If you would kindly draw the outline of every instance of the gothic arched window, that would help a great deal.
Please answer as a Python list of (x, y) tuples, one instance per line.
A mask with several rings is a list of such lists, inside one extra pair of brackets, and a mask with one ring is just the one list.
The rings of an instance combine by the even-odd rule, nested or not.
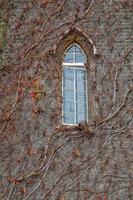
[(63, 82), (62, 86), (63, 100), (63, 121), (61, 121), (65, 124), (79, 124), (77, 123), (88, 121), (88, 104), (87, 83), (87, 76), (86, 61), (86, 57), (84, 52), (78, 44), (71, 44), (66, 50), (64, 55), (63, 68)]

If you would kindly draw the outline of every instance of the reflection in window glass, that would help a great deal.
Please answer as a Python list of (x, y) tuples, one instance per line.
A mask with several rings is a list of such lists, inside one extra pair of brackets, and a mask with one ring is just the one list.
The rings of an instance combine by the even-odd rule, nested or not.
[(76, 101), (82, 102), (86, 102), (87, 98), (86, 100), (86, 92), (85, 91), (83, 92), (77, 91), (76, 94)]
[(83, 122), (86, 121), (86, 113), (77, 113), (76, 118), (77, 123)]
[(80, 48), (76, 45), (75, 46), (75, 51), (78, 52), (82, 52), (83, 53)]
[(65, 111), (64, 116), (64, 123), (71, 124), (75, 124), (75, 122), (74, 113), (66, 113)]
[(86, 90), (86, 81), (77, 81), (76, 84), (76, 88), (78, 91), (82, 91)]
[(77, 112), (87, 113), (86, 112), (86, 103), (78, 102), (76, 104), (76, 108)]
[(77, 69), (76, 72), (76, 79), (79, 80), (86, 80), (86, 70), (81, 69)]
[(64, 82), (64, 89), (69, 90), (73, 90), (74, 88), (74, 80), (69, 80), (65, 79)]
[(69, 79), (74, 80), (74, 69), (72, 68), (64, 68), (64, 79)]
[(74, 91), (66, 91), (68, 90), (64, 91), (64, 100), (73, 100), (74, 98)]
[(73, 62), (73, 54), (71, 53), (67, 53), (65, 57), (65, 62), (68, 63), (66, 62), (71, 63)]
[(74, 112), (74, 102), (70, 101), (64, 101), (64, 112)]
[(85, 59), (83, 54), (79, 52), (77, 53), (76, 53), (75, 57), (75, 61), (78, 63), (84, 63)]

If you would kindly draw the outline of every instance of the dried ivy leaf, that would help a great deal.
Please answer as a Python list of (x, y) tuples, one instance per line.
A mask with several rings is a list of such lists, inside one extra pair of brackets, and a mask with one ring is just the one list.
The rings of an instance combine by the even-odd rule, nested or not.
[(81, 155), (79, 149), (74, 150), (73, 152), (76, 157), (80, 157)]

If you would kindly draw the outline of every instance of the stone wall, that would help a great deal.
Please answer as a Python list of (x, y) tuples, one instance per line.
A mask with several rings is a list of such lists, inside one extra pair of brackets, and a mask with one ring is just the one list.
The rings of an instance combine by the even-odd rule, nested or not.
[[(8, 26), (6, 42), (7, 44), (3, 51), (4, 62), (1, 66), (0, 71), (0, 133), (1, 137), (0, 154), (0, 196), (2, 200), (88, 200), (125, 200), (129, 200), (133, 198), (133, 186), (132, 182), (133, 176), (132, 156), (133, 148), (132, 140), (133, 126), (133, 86), (133, 60), (133, 2), (129, 0), (94, 0), (90, 1), (84, 0), (42, 0), (38, 1), (28, 0), (10, 0), (8, 3), (8, 10), (6, 18), (8, 21)], [(62, 69), (63, 55), (67, 46), (76, 41), (85, 51), (87, 58), (87, 64), (89, 96), (89, 122), (80, 124), (76, 126), (67, 126), (61, 124), (62, 96)]]

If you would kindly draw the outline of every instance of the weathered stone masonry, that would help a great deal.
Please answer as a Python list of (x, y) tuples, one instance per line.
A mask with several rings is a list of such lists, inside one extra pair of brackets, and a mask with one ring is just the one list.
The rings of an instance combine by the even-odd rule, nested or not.
[[(11, 0), (6, 2), (5, 20), (8, 22), (6, 40), (6, 44), (3, 48), (2, 53), (2, 63), (0, 69), (0, 137), (1, 141), (0, 148), (0, 199), (5, 200), (94, 200), (100, 199), (105, 200), (129, 200), (133, 198), (133, 161), (132, 157), (133, 149), (133, 34), (133, 2), (129, 0), (58, 0), (27, 0)], [(89, 113), (89, 123), (82, 123), (76, 126), (66, 126), (61, 124), (62, 94), (62, 69), (63, 55), (66, 47), (76, 41), (85, 51), (87, 58)]]

